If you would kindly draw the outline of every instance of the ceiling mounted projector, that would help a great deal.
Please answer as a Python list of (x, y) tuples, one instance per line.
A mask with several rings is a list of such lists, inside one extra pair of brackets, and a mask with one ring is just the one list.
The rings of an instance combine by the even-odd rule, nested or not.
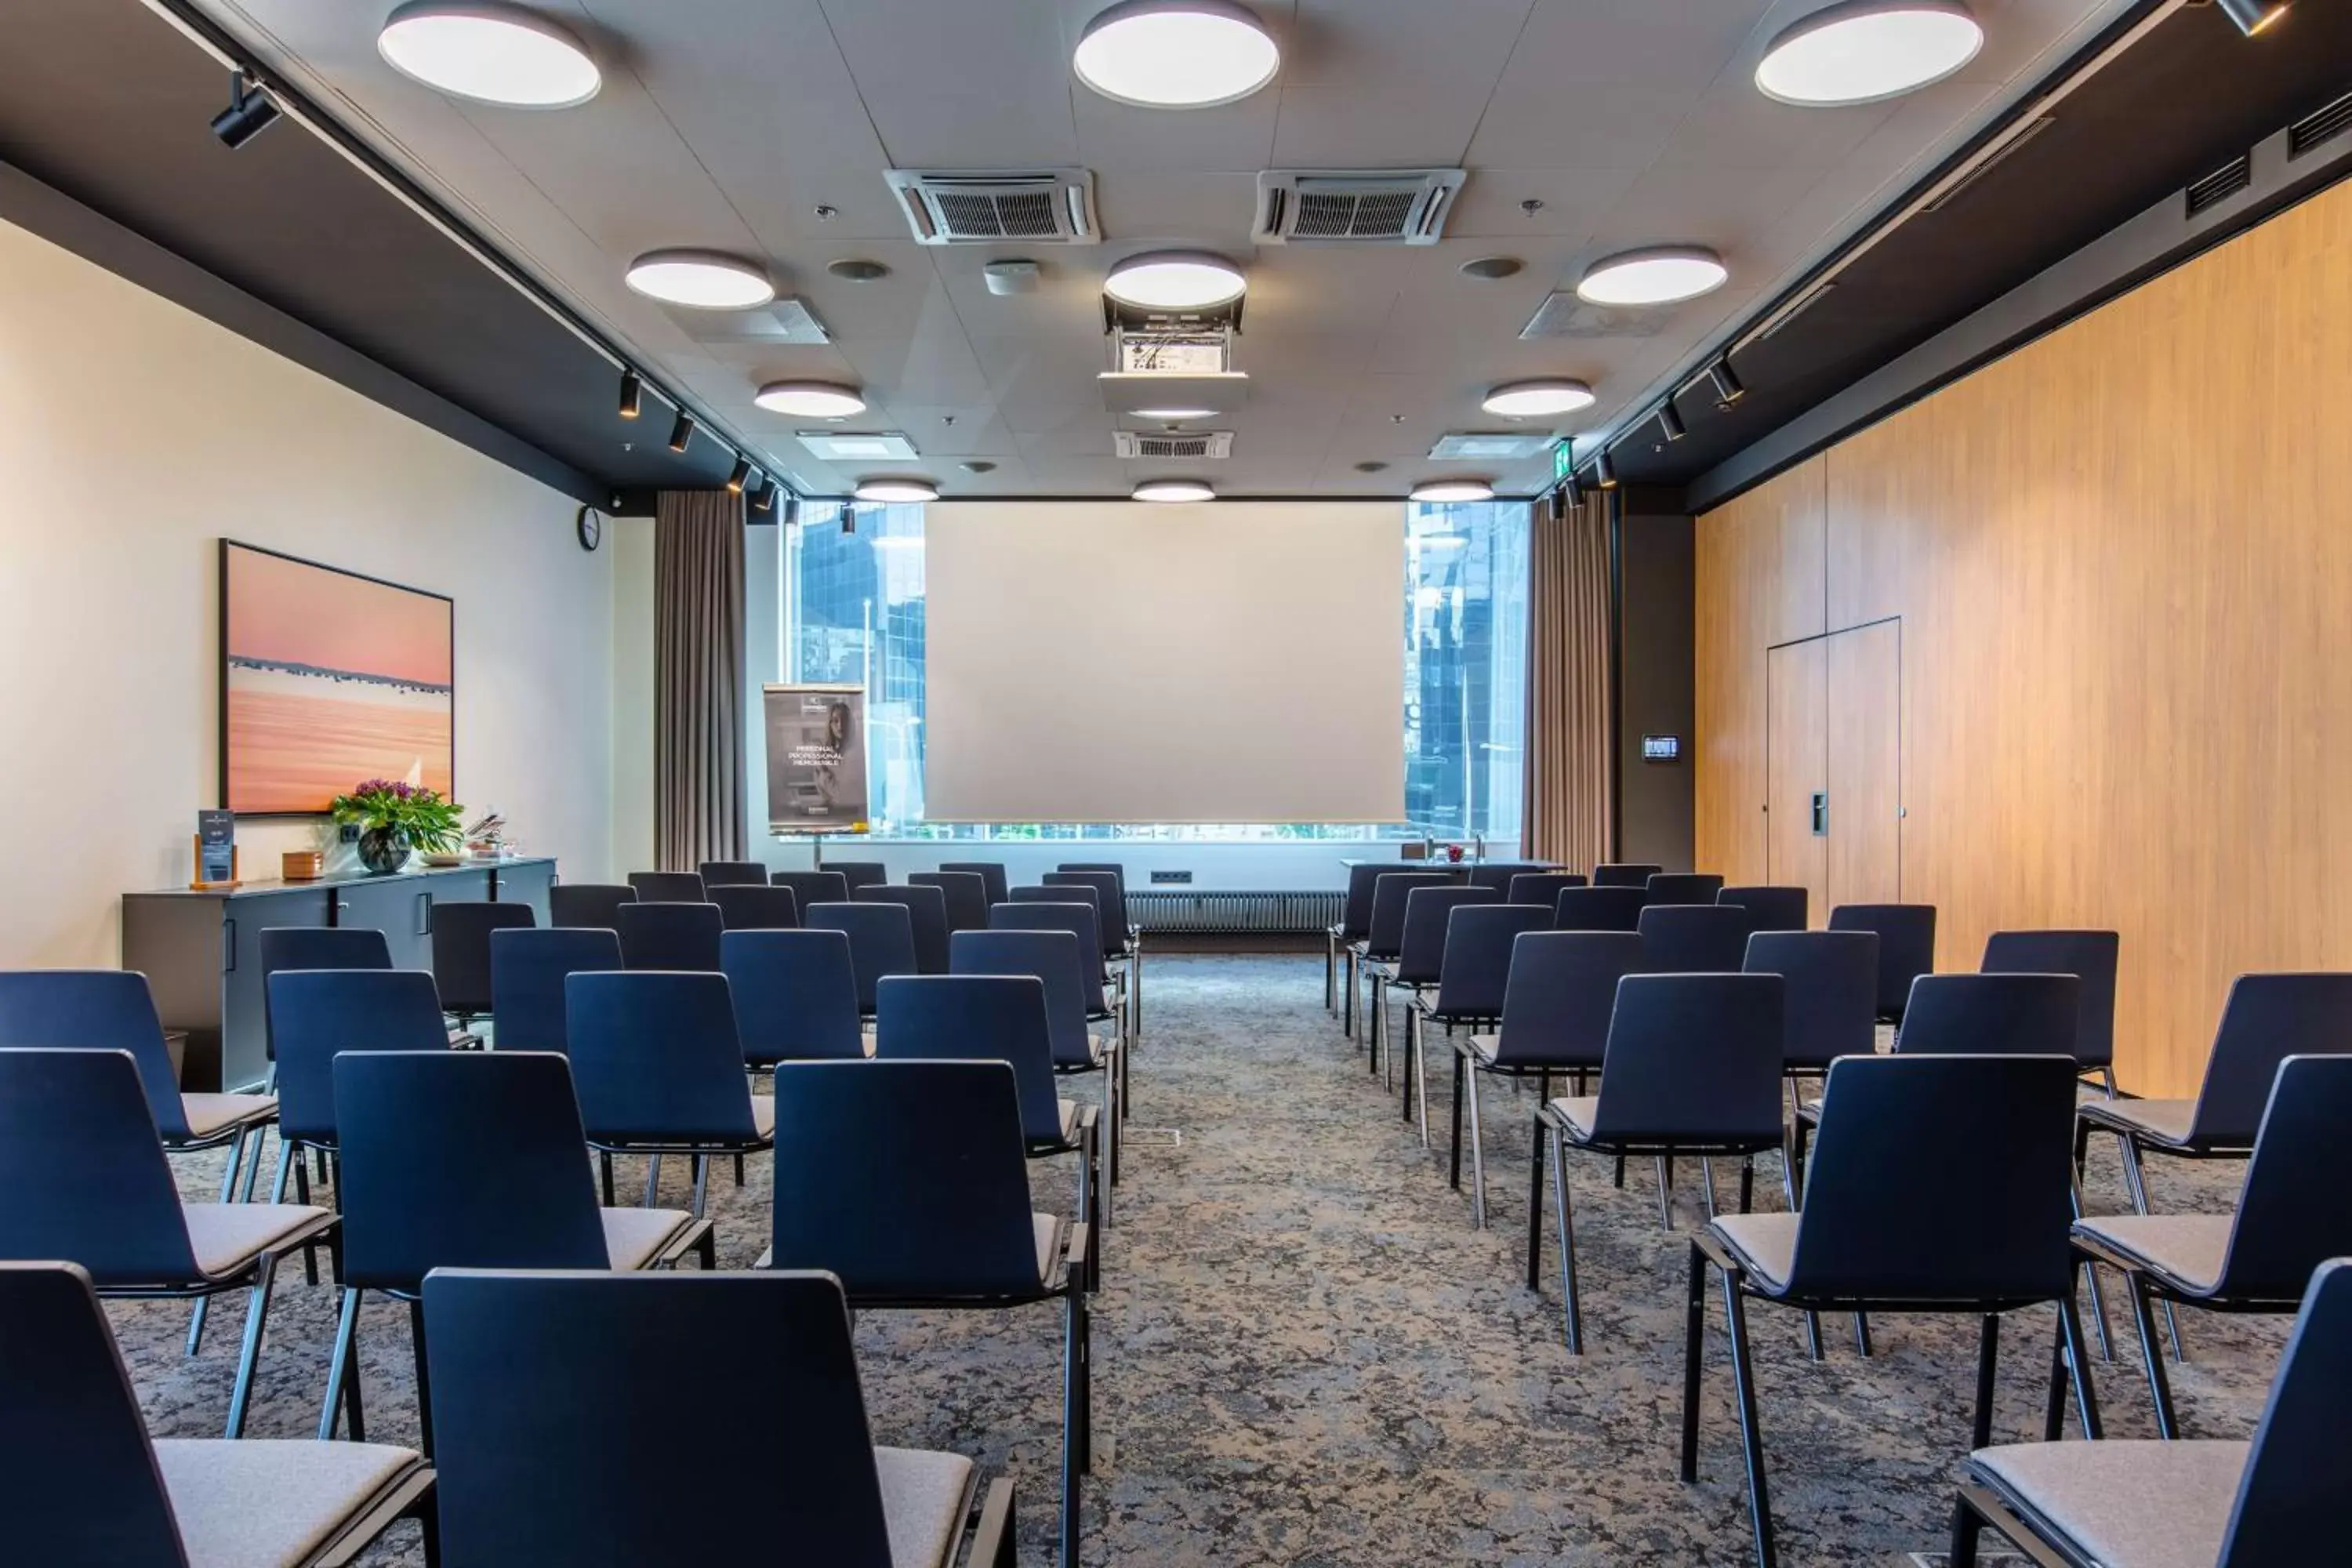
[(446, 3), (443, 0), (413, 0), (394, 9), (380, 30), (377, 45), (381, 57), (397, 71), (440, 92), (479, 102), (527, 109), (561, 109), (587, 102), (601, 88), (601, 72), (582, 41), (558, 24), (521, 6), (490, 3)]
[(1139, 310), (1173, 311), (1211, 309), (1240, 299), (1246, 290), (1246, 279), (1236, 266), (1222, 258), (1202, 252), (1165, 251), (1146, 253), (1127, 258), (1111, 268), (1103, 289), (1115, 301)]
[(830, 383), (809, 381), (781, 381), (763, 385), (753, 398), (759, 407), (772, 412), (816, 418), (843, 418), (861, 412), (867, 406), (859, 390)]
[(1976, 56), (1985, 38), (1982, 28), (1960, 0), (1849, 0), (1807, 16), (1777, 35), (1755, 70), (1756, 87), (1767, 96), (1786, 103), (1820, 106), (1865, 104), (1906, 94), (1958, 72)]
[(1553, 416), (1589, 408), (1597, 401), (1591, 388), (1581, 381), (1562, 378), (1523, 381), (1498, 386), (1490, 391), (1481, 405), (1483, 411), (1498, 416), (1516, 418)]
[(1185, 109), (1213, 107), (1248, 98), (1271, 81), (1281, 65), (1279, 48), (1252, 11), (1229, 0), (1123, 0), (1097, 14), (1087, 25), (1073, 55), (1074, 72), (1093, 90), (1118, 102), (1146, 108)]
[(723, 253), (687, 249), (667, 249), (642, 255), (629, 266), (625, 280), (632, 290), (668, 304), (703, 310), (741, 310), (765, 304), (776, 299), (775, 288), (762, 267)]
[(1609, 306), (1635, 306), (1674, 303), (1702, 296), (1723, 285), (1728, 271), (1715, 252), (1697, 247), (1660, 247), (1622, 253), (1600, 260), (1588, 268), (1577, 286), (1576, 294), (1588, 303)]

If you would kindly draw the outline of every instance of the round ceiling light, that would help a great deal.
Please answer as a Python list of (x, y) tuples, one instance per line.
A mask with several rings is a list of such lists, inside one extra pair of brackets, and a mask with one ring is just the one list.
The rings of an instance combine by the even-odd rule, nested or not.
[(1721, 286), (1727, 279), (1727, 269), (1714, 252), (1696, 247), (1667, 247), (1628, 252), (1604, 258), (1589, 268), (1577, 286), (1577, 295), (1587, 302), (1608, 306), (1639, 306), (1678, 302), (1704, 295)]
[(1165, 479), (1139, 483), (1131, 493), (1133, 500), (1148, 502), (1203, 502), (1214, 500), (1214, 491), (1208, 483), (1189, 479)]
[(1592, 406), (1597, 398), (1586, 383), (1570, 379), (1540, 379), (1510, 384), (1495, 387), (1480, 405), (1486, 412), (1501, 416), (1516, 418), (1556, 416)]
[(1755, 82), (1764, 95), (1782, 102), (1813, 106), (1864, 104), (1900, 96), (1954, 74), (1976, 56), (1985, 37), (1981, 26), (1960, 0), (1846, 0), (1799, 20), (1776, 37), (1756, 68)]
[(1213, 254), (1164, 250), (1129, 258), (1112, 268), (1104, 284), (1105, 291), (1113, 300), (1137, 309), (1171, 310), (1207, 309), (1233, 302), (1246, 291), (1246, 279), (1235, 265)]
[(724, 253), (683, 249), (654, 251), (638, 258), (628, 268), (625, 279), (630, 289), (665, 303), (698, 309), (744, 309), (767, 303), (776, 298), (775, 288), (762, 268)]
[(834, 384), (810, 381), (782, 381), (762, 385), (753, 400), (761, 408), (780, 414), (825, 419), (843, 418), (864, 411), (867, 405), (857, 389)]
[(1413, 501), (1425, 503), (1474, 502), (1492, 500), (1494, 495), (1491, 485), (1485, 481), (1470, 479), (1446, 479), (1423, 482), (1412, 488), (1409, 497)]
[(938, 487), (927, 480), (913, 479), (878, 478), (862, 480), (855, 487), (855, 499), (860, 501), (890, 504), (911, 504), (938, 500)]
[(1231, 0), (1124, 0), (1098, 13), (1086, 27), (1073, 55), (1073, 68), (1083, 83), (1104, 97), (1136, 107), (1178, 109), (1204, 108), (1234, 102), (1255, 93), (1272, 80), (1280, 65), (1280, 50), (1253, 12)]
[(1204, 407), (1170, 406), (1166, 407), (1139, 408), (1131, 411), (1134, 417), (1168, 421), (1181, 421), (1211, 417), (1217, 411)]
[(500, 4), (413, 0), (394, 9), (379, 32), (378, 52), (395, 70), (436, 90), (472, 100), (517, 108), (560, 109), (584, 103), (600, 90), (601, 72), (581, 40), (559, 25), (522, 7)]

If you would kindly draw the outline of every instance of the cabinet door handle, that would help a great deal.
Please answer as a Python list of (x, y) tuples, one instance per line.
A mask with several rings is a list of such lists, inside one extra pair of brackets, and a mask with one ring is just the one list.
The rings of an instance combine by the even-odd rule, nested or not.
[(433, 895), (430, 890), (419, 892), (416, 896), (417, 912), (416, 916), (417, 923), (415, 934), (421, 936), (428, 935), (430, 927), (430, 912)]
[(1816, 837), (1826, 837), (1828, 833), (1828, 806), (1826, 792), (1814, 792), (1811, 795), (1811, 834)]
[(236, 967), (236, 920), (231, 917), (225, 917), (222, 923), (223, 939), (222, 969), (225, 973), (235, 972)]

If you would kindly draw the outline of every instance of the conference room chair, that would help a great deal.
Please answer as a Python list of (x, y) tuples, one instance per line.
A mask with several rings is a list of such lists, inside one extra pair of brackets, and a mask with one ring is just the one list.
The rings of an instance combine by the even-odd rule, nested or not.
[[(1366, 964), (1372, 993), (1372, 1032), (1376, 1055), (1388, 1037), (1389, 988), (1402, 991), (1407, 1010), (1401, 1120), (1413, 1119), (1415, 1097), (1413, 1074), (1420, 1069), (1413, 1017), (1416, 1004), (1438, 984), (1445, 953), (1451, 915), (1464, 905), (1501, 903), (1499, 893), (1450, 879), (1442, 885), (1410, 889), (1405, 900), (1406, 912), (1396, 958)], [(1397, 1073), (1392, 1050), (1388, 1086), (1396, 1088)]]
[(1540, 904), (1548, 909), (1556, 909), (1559, 893), (1566, 889), (1589, 886), (1588, 879), (1582, 874), (1546, 870), (1520, 872), (1511, 877), (1505, 891), (1506, 901), (1514, 904)]
[(1643, 970), (1654, 973), (1736, 973), (1741, 969), (1748, 939), (1753, 933), (1753, 917), (1746, 908), (1737, 905), (1650, 903), (1642, 911), (1635, 926), (1643, 944)]
[(799, 905), (793, 889), (765, 884), (719, 884), (709, 889), (709, 901), (719, 909), (723, 930), (791, 930), (799, 926)]
[[(1363, 1036), (1369, 1051), (1368, 1070), (1378, 1074), (1381, 1067), (1383, 994), (1381, 983), (1373, 978), (1373, 968), (1393, 966), (1402, 952), (1409, 896), (1418, 890), (1455, 886), (1454, 877), (1448, 872), (1386, 870), (1377, 879), (1365, 936), (1351, 949), (1350, 985), (1361, 984), (1368, 994)], [(1356, 1004), (1351, 994), (1349, 1007)]]
[(937, 887), (884, 884), (860, 886), (852, 889), (853, 903), (896, 904), (905, 908), (915, 953), (915, 973), (936, 975), (947, 973), (950, 929), (944, 891)]
[(2081, 1014), (2074, 1053), (2085, 1076), (2097, 1076), (2110, 1099), (2117, 1093), (2114, 1073), (2114, 1016), (2118, 937), (2114, 931), (1997, 931), (1987, 937), (1980, 973), (2061, 973), (2076, 975), (2083, 983), (2077, 996)]
[[(1519, 935), (1550, 931), (1551, 910), (1542, 904), (1494, 903), (1455, 908), (1449, 919), (1435, 990), (1416, 999), (1408, 1018), (1408, 1052), (1424, 1148), (1429, 1141), (1423, 1078), (1430, 1026), (1444, 1026), (1450, 1039), (1466, 1040), (1472, 1032), (1499, 1026)], [(1461, 1181), (1464, 1102), (1468, 1058), (1459, 1049), (1453, 1051), (1450, 1184), (1458, 1192)], [(1469, 1112), (1475, 1168), (1484, 1160), (1476, 1086), (1469, 1084)], [(1484, 1228), (1483, 1169), (1474, 1169), (1474, 1224)]]
[(1620, 887), (1645, 889), (1649, 878), (1664, 870), (1662, 866), (1649, 863), (1604, 863), (1594, 866), (1591, 875), (1591, 885), (1598, 887)]
[(1116, 868), (1102, 867), (1082, 867), (1067, 864), (1041, 877), (1042, 885), (1048, 888), (1087, 886), (1095, 889), (1105, 957), (1112, 963), (1132, 956), (1136, 933), (1128, 918), (1123, 877)]
[(877, 1061), (863, 1063), (786, 1063), (776, 1068), (777, 1144), (772, 1247), (761, 1267), (824, 1270), (839, 1279), (850, 1310), (993, 1310), (1060, 1301), (1065, 1312), (1063, 1454), (1059, 1559), (1062, 1568), (1077, 1568), (1082, 1477), (1091, 1467), (1091, 1353), (1087, 1295), (1095, 1238), (1088, 1226), (1033, 1209), (1014, 1068), (1001, 1061)]
[(586, 1137), (568, 1062), (554, 1053), (502, 1049), (489, 1052), (343, 1053), (333, 1063), (343, 1230), (341, 1309), (318, 1436), (330, 1440), (341, 1415), (354, 1442), (365, 1438), (357, 1336), (360, 1306), (369, 1291), (408, 1302), (423, 1453), (433, 1454), (432, 1405), (420, 1291), (425, 1276), (438, 1267), (633, 1270), (669, 1266), (689, 1250), (698, 1250), (704, 1269), (716, 1268), (710, 1223), (677, 1210), (599, 1207), (584, 1153)]
[(846, 861), (826, 861), (818, 868), (841, 874), (852, 896), (861, 887), (885, 885), (889, 881), (887, 866), (881, 862)]
[(1555, 900), (1555, 930), (1636, 933), (1647, 898), (1643, 888), (1618, 886), (1590, 886), (1560, 889)]
[[(1742, 966), (1743, 973), (1780, 974), (1783, 981), (1782, 1079), (1792, 1090), (1798, 1079), (1822, 1079), (1838, 1058), (1874, 1054), (1877, 937), (1869, 931), (1759, 931), (1748, 938)], [(1799, 1205), (1793, 1151), (1783, 1151), (1784, 1192), (1791, 1211)]]
[(950, 934), (986, 929), (989, 900), (986, 880), (974, 872), (911, 872), (908, 879), (909, 886), (935, 888), (940, 891), (944, 901), (947, 925)]
[[(1620, 980), (1608, 1029), (1597, 1095), (1555, 1098), (1538, 1111), (1541, 1132), (1550, 1144), (1551, 1184), (1563, 1286), (1567, 1348), (1580, 1356), (1582, 1345), (1573, 1224), (1565, 1160), (1570, 1149), (1619, 1158), (1650, 1155), (1656, 1164), (1661, 1228), (1672, 1228), (1671, 1161), (1677, 1156), (1699, 1156), (1708, 1215), (1715, 1211), (1711, 1160), (1717, 1155), (1742, 1159), (1738, 1207), (1744, 1215), (1752, 1201), (1752, 1154), (1780, 1146), (1782, 1136), (1780, 1072), (1782, 981), (1771, 974), (1661, 974), (1635, 973)], [(1530, 1207), (1530, 1247), (1543, 1219), (1540, 1201)]]
[(1801, 932), (1809, 930), (1810, 893), (1804, 886), (1727, 886), (1718, 889), (1714, 901), (1721, 905), (1735, 905), (1748, 909), (1757, 932)]
[[(425, 1279), (423, 1295), (438, 1461), (439, 1547), (447, 1568), (508, 1568), (518, 1564), (752, 1563), (1012, 1568), (1013, 1483), (983, 1480), (963, 1456), (874, 1446), (841, 1284), (816, 1272), (625, 1274), (438, 1268)], [(696, 1447), (692, 1496), (656, 1479), (674, 1472), (680, 1434), (721, 1435)], [(563, 1390), (564, 1397), (516, 1398), (515, 1389)]]
[(1361, 862), (1349, 867), (1340, 921), (1327, 928), (1326, 1008), (1341, 1016), (1343, 1035), (1353, 1037), (1356, 946), (1368, 936), (1377, 879), (1391, 868), (1381, 862)]
[[(333, 1245), (338, 1221), (330, 1210), (311, 1205), (182, 1202), (151, 1115), (139, 1069), (128, 1053), (107, 1048), (37, 1049), (0, 1047), (0, 1259), (70, 1261), (85, 1268), (100, 1296), (116, 1300), (194, 1300), (242, 1289), (248, 1293), (247, 1315), (226, 1423), (226, 1436), (242, 1436), (278, 1262), (310, 1241)], [(186, 1354), (196, 1354), (201, 1323), (192, 1325)]]
[(803, 915), (807, 929), (841, 931), (849, 941), (860, 1018), (872, 1019), (876, 1005), (876, 986), (884, 976), (919, 973), (911, 912), (906, 904), (893, 901), (851, 901), (805, 906)]
[(1098, 1035), (1088, 1028), (1085, 960), (1078, 933), (1055, 930), (1008, 930), (957, 932), (950, 940), (950, 973), (961, 975), (1029, 975), (1044, 984), (1053, 1070), (1063, 1076), (1102, 1074), (1100, 1111), (1108, 1184), (1101, 1194), (1098, 1215), (1107, 1229), (1112, 1223), (1112, 1189), (1119, 1179), (1120, 1132), (1118, 1055), (1121, 1047), (1115, 1033)]
[(431, 905), (429, 918), (431, 971), (444, 1010), (464, 1028), (493, 1012), (489, 939), (494, 931), (535, 926), (536, 917), (530, 905), (513, 901), (436, 901)]
[[(1129, 972), (1122, 979), (1122, 988), (1128, 1001), (1126, 1032), (1131, 1040), (1141, 1032), (1143, 1002), (1144, 932), (1141, 925), (1131, 919), (1127, 895), (1124, 866), (1118, 862), (1063, 862), (1055, 868), (1058, 874), (1108, 875), (1112, 880), (1105, 918), (1107, 940), (1115, 935), (1123, 946)], [(1050, 875), (1043, 879), (1050, 886), (1054, 879)]]
[(274, 1090), (276, 1047), (268, 1002), (268, 977), (281, 970), (355, 969), (390, 970), (394, 965), (384, 932), (366, 927), (266, 927), (260, 931), (258, 942), (264, 1004), (265, 1049), (271, 1065), (271, 1087)]
[(766, 1071), (782, 1060), (866, 1058), (858, 1001), (857, 982), (849, 936), (837, 930), (759, 931), (727, 931), (721, 938), (721, 972), (729, 982), (744, 1068), (753, 1072)]
[(1708, 873), (1675, 873), (1664, 871), (1652, 874), (1644, 883), (1646, 900), (1650, 906), (1715, 904), (1723, 884), (1723, 877)]
[[(1124, 1036), (1124, 1013), (1111, 987), (1111, 974), (1102, 956), (1096, 905), (1084, 889), (1014, 889), (1011, 901), (992, 907), (990, 928), (992, 931), (1046, 931), (1065, 932), (1076, 939), (1082, 972), (1084, 1022), (1108, 1025), (1117, 1078), (1117, 1103), (1119, 1118), (1126, 1119), (1131, 1105), (1131, 1070)], [(1062, 895), (1058, 898), (1022, 897), (1024, 893)]]
[(413, 1449), (351, 1444), (152, 1437), (89, 1272), (72, 1263), (0, 1262), (0, 1515), (10, 1561), (26, 1564), (152, 1564), (172, 1568), (254, 1568), (257, 1564), (307, 1567), (348, 1562), (398, 1520), (415, 1516), (431, 1531), (433, 1472)]
[(1009, 895), (1009, 879), (1005, 864), (999, 862), (952, 862), (941, 861), (937, 869), (943, 873), (966, 873), (980, 875), (983, 881), (987, 901), (990, 906), (1007, 901)]
[(562, 1054), (568, 1047), (565, 982), (572, 973), (620, 970), (625, 966), (618, 933), (614, 929), (595, 927), (503, 930), (492, 934), (493, 1044), (500, 1051), (544, 1051)]
[(550, 889), (551, 927), (617, 930), (619, 907), (638, 901), (637, 890), (632, 886), (607, 884), (577, 884), (558, 882)]
[(635, 970), (718, 970), (724, 920), (719, 906), (706, 901), (685, 903), (642, 901), (621, 907), (617, 930), (625, 967)]
[(1089, 875), (1057, 872), (1046, 874), (1039, 885), (1012, 889), (1010, 901), (1040, 903), (1081, 902), (1093, 911), (1095, 936), (1106, 993), (1118, 1015), (1121, 1040), (1128, 1037), (1129, 968), (1119, 961), (1125, 956), (1112, 927), (1124, 905), (1108, 886)]
[(849, 883), (838, 870), (778, 870), (772, 875), (771, 885), (793, 890), (799, 910), (804, 913), (813, 904), (822, 902), (842, 903), (849, 901)]
[(707, 1206), (708, 1163), (714, 1155), (737, 1159), (772, 1145), (772, 1101), (749, 1093), (728, 978), (720, 973), (605, 972), (572, 973), (566, 981), (570, 1068), (588, 1145), (598, 1152), (604, 1207), (614, 1207), (613, 1155), (641, 1155), (647, 1161), (643, 1207), (656, 1208), (662, 1158), (672, 1153), (692, 1160), (692, 1216), (702, 1219)]
[(2074, 1226), (2074, 1247), (2085, 1258), (2119, 1269), (2126, 1279), (2161, 1436), (2178, 1437), (2179, 1425), (2153, 1323), (2152, 1302), (2180, 1303), (2231, 1313), (2291, 1313), (2310, 1271), (2330, 1257), (2352, 1255), (2352, 1211), (2342, 1200), (2344, 1138), (2352, 1122), (2352, 1056), (2292, 1056), (2280, 1062), (2233, 1214), (2137, 1214), (2078, 1218)]
[(707, 889), (700, 876), (694, 872), (665, 871), (628, 872), (627, 882), (636, 893), (639, 902), (706, 902)]
[(1830, 913), (1827, 929), (1833, 931), (1869, 931), (1879, 936), (1878, 1018), (1880, 1022), (1900, 1026), (1914, 980), (1934, 971), (1937, 909), (1927, 904), (1836, 905)]
[(2352, 1263), (2336, 1258), (2314, 1271), (2252, 1441), (2037, 1443), (1980, 1447), (1970, 1454), (1956, 1505), (1949, 1562), (1953, 1568), (1976, 1568), (1982, 1528), (1988, 1524), (2044, 1565), (2218, 1563), (2225, 1568), (2313, 1563), (2342, 1555), (2344, 1476), (2352, 1472), (2352, 1406), (2342, 1394), (2352, 1383)]
[(1554, 868), (1538, 862), (1521, 861), (1492, 861), (1475, 864), (1467, 868), (1465, 880), (1470, 885), (1487, 889), (1500, 895), (1507, 895), (1512, 879), (1520, 875), (1550, 871)]
[(706, 892), (722, 886), (766, 886), (770, 880), (769, 869), (762, 862), (744, 860), (709, 860), (701, 862), (698, 869)]
[(1680, 1478), (1696, 1481), (1707, 1269), (1719, 1274), (1727, 1326), (1757, 1562), (1768, 1568), (1777, 1560), (1745, 1307), (1749, 1300), (1802, 1310), (1973, 1315), (1980, 1321), (1971, 1450), (1990, 1444), (2000, 1314), (2054, 1302), (2059, 1318), (2043, 1436), (2057, 1437), (2065, 1381), (2071, 1380), (2085, 1438), (2101, 1433), (2072, 1286), (2070, 1132), (2076, 1089), (2072, 1057), (2063, 1056), (1909, 1056), (1843, 1058), (1831, 1068), (1815, 1163), (1801, 1212), (1719, 1215), (1693, 1238), (1687, 1300)]

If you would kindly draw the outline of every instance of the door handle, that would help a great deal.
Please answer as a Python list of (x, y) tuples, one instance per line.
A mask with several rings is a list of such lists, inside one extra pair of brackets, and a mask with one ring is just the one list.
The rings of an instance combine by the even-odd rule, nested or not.
[(415, 934), (421, 936), (428, 935), (430, 929), (430, 914), (432, 893), (428, 890), (419, 892), (416, 896), (417, 911)]
[(1826, 837), (1828, 833), (1828, 815), (1827, 792), (1812, 792), (1811, 798), (1811, 831), (1813, 837)]
[(236, 921), (234, 918), (225, 918), (222, 923), (223, 942), (222, 969), (224, 973), (235, 973), (236, 967)]

